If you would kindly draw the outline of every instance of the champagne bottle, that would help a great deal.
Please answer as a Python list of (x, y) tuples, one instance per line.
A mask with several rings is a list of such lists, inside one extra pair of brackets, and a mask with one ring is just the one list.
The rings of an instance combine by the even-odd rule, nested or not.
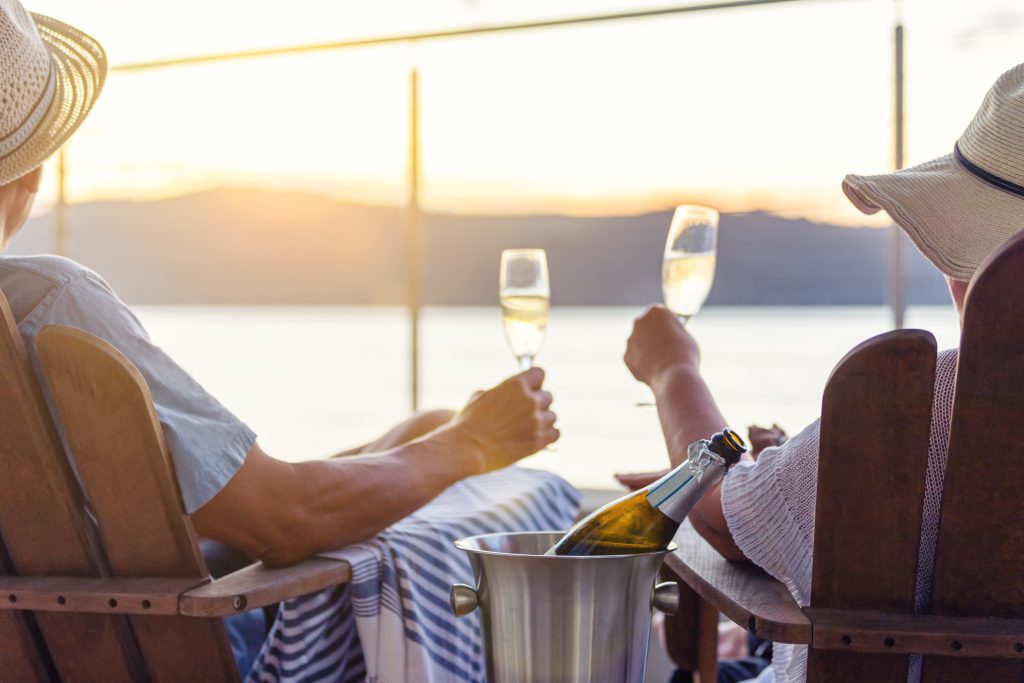
[(604, 506), (576, 524), (545, 554), (570, 555), (606, 555), (650, 552), (667, 548), (685, 517), (705, 492), (721, 480), (729, 466), (735, 464), (747, 449), (743, 439), (727, 427), (708, 440), (699, 440), (688, 446), (688, 459), (671, 472), (652, 484)]

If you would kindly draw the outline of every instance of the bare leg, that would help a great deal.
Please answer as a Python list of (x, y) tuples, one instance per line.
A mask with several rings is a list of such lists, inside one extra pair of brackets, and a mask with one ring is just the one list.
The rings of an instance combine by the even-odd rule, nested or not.
[(455, 415), (455, 411), (444, 409), (437, 409), (419, 412), (396, 426), (379, 438), (367, 444), (337, 454), (332, 457), (340, 457), (358, 454), (380, 452), (385, 451), (424, 436), (450, 421)]

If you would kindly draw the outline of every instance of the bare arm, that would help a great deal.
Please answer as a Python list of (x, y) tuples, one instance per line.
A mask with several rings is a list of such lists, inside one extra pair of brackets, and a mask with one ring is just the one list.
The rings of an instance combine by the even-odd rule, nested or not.
[(476, 396), (450, 424), (419, 439), (382, 453), (294, 463), (274, 459), (254, 445), (244, 464), (222, 491), (191, 516), (198, 533), (237, 548), (273, 567), (292, 564), (319, 552), (367, 539), (425, 504), (453, 483), (465, 477), (508, 465), (558, 439), (550, 394), (542, 390), (543, 372), (534, 368)]
[[(727, 424), (699, 371), (699, 352), (695, 340), (685, 329), (676, 316), (662, 306), (652, 306), (636, 319), (633, 332), (628, 343), (625, 359), (627, 365), (638, 380), (649, 385), (654, 392), (662, 429), (671, 463), (675, 467), (686, 459), (688, 444), (719, 431)], [(749, 561), (733, 540), (722, 509), (720, 484), (708, 491), (691, 511), (688, 517), (696, 530), (725, 558), (735, 561)]]

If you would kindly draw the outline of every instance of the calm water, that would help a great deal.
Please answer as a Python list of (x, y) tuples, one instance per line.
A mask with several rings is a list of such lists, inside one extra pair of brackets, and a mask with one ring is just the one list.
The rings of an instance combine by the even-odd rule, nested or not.
[[(408, 324), (400, 308), (352, 308), (141, 307), (136, 310), (154, 338), (220, 400), (254, 427), (265, 450), (278, 457), (295, 460), (319, 457), (371, 439), (408, 413)], [(819, 415), (821, 391), (833, 366), (854, 344), (889, 328), (889, 314), (884, 308), (721, 308), (704, 310), (689, 325), (702, 346), (702, 368), (728, 421), (735, 427), (776, 421), (793, 434)], [(658, 469), (666, 462), (655, 411), (634, 407), (649, 394), (632, 379), (621, 360), (635, 308), (554, 308), (545, 344), (537, 362), (547, 370), (563, 436), (557, 452), (543, 453), (526, 461), (533, 466), (551, 469), (582, 488), (613, 487), (612, 472)], [(438, 308), (425, 310), (422, 328), (423, 407), (458, 406), (477, 388), (493, 385), (516, 368), (503, 338), (500, 310), (495, 308)], [(957, 320), (951, 307), (912, 308), (907, 324), (933, 331), (941, 349), (955, 345), (958, 337)]]

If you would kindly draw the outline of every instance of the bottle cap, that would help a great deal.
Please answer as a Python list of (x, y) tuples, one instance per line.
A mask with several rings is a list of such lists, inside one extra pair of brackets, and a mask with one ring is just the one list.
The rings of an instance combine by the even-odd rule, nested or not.
[(728, 465), (732, 465), (738, 462), (743, 453), (747, 452), (747, 447), (744, 440), (734, 431), (728, 428), (723, 428), (722, 432), (716, 433), (710, 440), (710, 449), (725, 459)]

